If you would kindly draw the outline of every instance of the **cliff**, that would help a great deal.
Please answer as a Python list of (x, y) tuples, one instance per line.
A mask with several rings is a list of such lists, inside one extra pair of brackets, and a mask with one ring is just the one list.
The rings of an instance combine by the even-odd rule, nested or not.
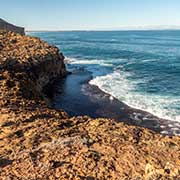
[(96, 120), (86, 116), (80, 117), (70, 117), (62, 110), (55, 110), (48, 108), (43, 99), (44, 95), (43, 90), (46, 85), (58, 76), (63, 78), (66, 74), (66, 70), (63, 62), (64, 58), (62, 53), (55, 47), (51, 46), (37, 38), (23, 36), (10, 32), (1, 31), (0, 36), (0, 179), (7, 179), (73, 179), (81, 180), (110, 179), (124, 180), (126, 179), (139, 180), (144, 179), (148, 180), (171, 179), (180, 179), (180, 137), (175, 136), (173, 137), (163, 136), (144, 128), (133, 126), (129, 126), (122, 123), (118, 123), (113, 120), (100, 118)]
[(25, 35), (25, 32), (23, 27), (19, 27), (9, 23), (0, 18), (0, 30), (5, 30), (14, 32), (18, 33), (22, 35)]

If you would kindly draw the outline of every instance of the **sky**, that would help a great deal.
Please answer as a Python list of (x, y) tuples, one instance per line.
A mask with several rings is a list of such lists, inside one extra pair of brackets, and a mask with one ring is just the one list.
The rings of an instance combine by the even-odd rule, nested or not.
[(22, 26), (26, 28), (26, 30), (108, 30), (128, 28), (130, 29), (133, 28), (163, 26), (165, 25), (170, 26), (176, 26), (180, 27), (180, 0), (0, 0), (0, 17), (7, 21), (17, 25)]

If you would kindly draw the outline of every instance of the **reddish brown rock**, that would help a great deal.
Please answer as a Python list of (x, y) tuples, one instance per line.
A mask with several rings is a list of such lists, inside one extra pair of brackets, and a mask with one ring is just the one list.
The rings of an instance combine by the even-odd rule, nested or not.
[(95, 179), (104, 180), (108, 179), (123, 180), (150, 180), (169, 179), (176, 180), (180, 179), (180, 137), (175, 136), (171, 137), (161, 135), (144, 128), (126, 125), (122, 123), (118, 123), (110, 119), (93, 119), (89, 117), (74, 117), (70, 118), (64, 111), (49, 109), (43, 100), (44, 96), (42, 92), (44, 86), (56, 76), (63, 77), (66, 73), (65, 67), (63, 61), (63, 55), (59, 53), (57, 48), (49, 45), (37, 38), (18, 35), (13, 33), (1, 32), (0, 37), (0, 109), (0, 179), (26, 179), (30, 180), (43, 179), (64, 179), (91, 180)]

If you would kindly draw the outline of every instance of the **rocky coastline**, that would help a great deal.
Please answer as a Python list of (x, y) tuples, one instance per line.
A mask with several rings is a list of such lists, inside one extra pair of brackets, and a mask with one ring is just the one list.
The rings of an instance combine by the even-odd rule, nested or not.
[(17, 34), (13, 32), (0, 31), (0, 179), (44, 179), (72, 179), (83, 180), (108, 179), (137, 180), (180, 179), (180, 137), (176, 136), (163, 136), (145, 128), (134, 126), (130, 126), (123, 123), (119, 123), (111, 119), (105, 119), (101, 118), (93, 119), (87, 116), (69, 117), (67, 113), (62, 110), (55, 110), (48, 106), (48, 99), (44, 91), (49, 83), (52, 83), (55, 78), (64, 78), (67, 74), (64, 62), (64, 57), (57, 47), (52, 46), (38, 38)]

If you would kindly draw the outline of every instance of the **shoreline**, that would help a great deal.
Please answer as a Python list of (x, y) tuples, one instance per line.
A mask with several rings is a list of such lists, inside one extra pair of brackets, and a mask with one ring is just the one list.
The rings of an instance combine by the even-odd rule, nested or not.
[[(178, 122), (160, 118), (146, 111), (145, 111), (131, 107), (120, 101), (114, 97), (107, 93), (102, 91), (99, 87), (89, 84), (89, 81), (92, 80), (92, 73), (88, 71), (82, 67), (74, 67), (74, 70), (72, 67), (72, 74), (64, 80), (57, 80), (54, 91), (55, 95), (53, 98), (53, 103), (54, 103), (53, 107), (56, 109), (63, 109), (68, 112), (70, 116), (84, 115), (88, 115), (93, 118), (98, 118), (98, 117), (114, 119), (119, 122), (124, 122), (131, 125), (141, 126), (152, 130), (159, 133), (166, 135), (173, 135), (177, 134), (180, 135), (180, 129), (179, 131), (180, 123)], [(84, 110), (84, 100), (88, 104)], [(72, 100), (71, 106), (65, 103)], [(72, 80), (73, 84), (74, 92), (71, 91)], [(62, 89), (64, 88), (65, 85), (66, 93), (63, 93)], [(76, 106), (77, 100), (79, 108), (79, 110)], [(79, 103), (82, 99), (82, 103)]]
[[(109, 118), (91, 118), (88, 116), (75, 116), (71, 117), (63, 110), (52, 109), (44, 100), (44, 87), (55, 78), (60, 77), (65, 82), (70, 77), (75, 77), (70, 75), (65, 78), (63, 78), (67, 73), (64, 63), (64, 57), (57, 47), (51, 46), (37, 38), (27, 36), (23, 36), (10, 32), (0, 32), (1, 38), (1, 42), (0, 81), (0, 129), (0, 177), (2, 180), (9, 179), (53, 179), (75, 179), (79, 180), (86, 179), (108, 179), (158, 179), (161, 177), (164, 179), (177, 179), (180, 175), (180, 165), (179, 161), (180, 153), (179, 149), (180, 145), (180, 137), (176, 136), (164, 136), (142, 127), (129, 125)], [(73, 98), (77, 99), (76, 107), (78, 108), (78, 103), (82, 103), (82, 99), (78, 99), (78, 95), (80, 88), (74, 88), (77, 83), (78, 76), (71, 81), (71, 86), (62, 86), (61, 92), (65, 94), (72, 93), (72, 99), (67, 99), (63, 96), (66, 103), (71, 107), (74, 103)], [(78, 82), (82, 80), (81, 75)], [(76, 93), (74, 98), (73, 90)], [(71, 92), (67, 90), (71, 88)], [(84, 108), (88, 104), (84, 104)]]

